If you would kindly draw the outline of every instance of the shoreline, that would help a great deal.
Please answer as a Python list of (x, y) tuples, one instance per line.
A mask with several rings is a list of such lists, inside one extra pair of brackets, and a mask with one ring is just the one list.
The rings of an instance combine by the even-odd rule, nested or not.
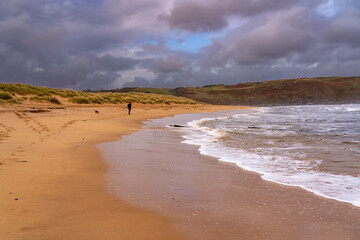
[[(241, 237), (245, 238), (274, 239), (357, 239), (360, 235), (360, 212), (358, 208), (349, 204), (318, 196), (302, 188), (275, 183), (262, 179), (258, 173), (245, 170), (232, 163), (224, 162), (215, 157), (201, 154), (198, 146), (181, 143), (181, 134), (166, 133), (174, 129), (170, 129), (155, 125), (153, 129), (146, 128), (113, 143), (103, 144), (106, 158), (111, 166), (110, 178), (112, 192), (129, 203), (158, 212), (170, 217), (187, 235), (187, 239), (237, 239)], [(176, 117), (169, 119), (166, 125), (176, 123)], [(122, 153), (120, 162), (116, 161), (120, 152)], [(144, 176), (145, 181), (132, 176)], [(142, 139), (141, 144), (137, 139)]]
[[(28, 111), (32, 107), (47, 107), (43, 105), (21, 106), (7, 105), (0, 108), (1, 135), (0, 148), (0, 181), (5, 183), (0, 192), (0, 236), (6, 239), (110, 239), (118, 238), (131, 239), (183, 239), (182, 233), (177, 230), (168, 218), (154, 212), (135, 207), (111, 195), (107, 190), (104, 175), (107, 167), (95, 146), (100, 143), (117, 140), (124, 136), (140, 129), (144, 120), (174, 115), (180, 113), (231, 110), (241, 108), (236, 106), (186, 105), (175, 106), (163, 105), (159, 106), (143, 105), (135, 105), (130, 120), (125, 108), (117, 106), (82, 106), (70, 107), (64, 106), (64, 109), (51, 109), (50, 112), (32, 113)], [(99, 114), (95, 113), (95, 109), (99, 110)]]
[[(259, 110), (260, 117), (255, 118), (254, 123), (246, 119), (252, 119), (249, 114), (233, 116), (224, 120), (227, 124), (234, 117), (242, 127), (238, 129), (235, 125), (223, 125), (219, 128), (213, 127), (212, 122), (218, 122), (215, 117), (211, 118), (205, 117), (205, 125), (202, 125), (202, 120), (191, 121), (191, 126), (194, 130), (194, 139), (191, 133), (187, 135), (185, 143), (200, 146), (199, 150), (202, 154), (218, 158), (220, 161), (234, 163), (239, 167), (249, 171), (258, 173), (264, 180), (287, 186), (299, 187), (324, 198), (334, 200), (360, 208), (358, 178), (359, 174), (356, 155), (356, 140), (354, 126), (346, 126), (348, 118), (350, 123), (360, 116), (356, 113), (360, 105), (332, 105), (326, 106), (320, 105), (315, 108), (311, 106), (291, 106), (297, 110), (289, 112), (294, 115), (300, 108), (305, 116), (309, 110), (330, 114), (329, 118), (333, 119), (334, 112), (344, 111), (352, 114), (354, 112), (354, 116), (343, 114), (344, 125), (337, 124), (336, 127), (344, 134), (344, 138), (337, 137), (338, 145), (330, 145), (339, 151), (327, 150), (332, 153), (325, 156), (322, 149), (326, 149), (327, 145), (321, 145), (321, 140), (330, 144), (333, 139), (331, 134), (320, 137), (316, 131), (320, 132), (329, 130), (330, 126), (326, 124), (310, 124), (304, 128), (316, 132), (314, 138), (318, 144), (309, 146), (317, 149), (317, 155), (307, 149), (303, 150), (298, 147), (294, 155), (290, 155), (286, 152), (287, 146), (303, 145), (309, 147), (308, 138), (302, 134), (296, 136), (288, 132), (284, 135), (282, 131), (290, 127), (299, 128), (298, 122), (289, 124), (288, 119), (274, 126), (274, 121), (264, 126), (269, 112), (275, 115), (279, 112), (287, 110), (284, 108), (266, 108)], [(230, 137), (233, 127), (243, 136), (237, 140), (242, 145), (238, 149), (232, 145), (217, 144), (216, 142), (212, 144), (202, 141), (203, 138), (209, 140), (215, 135), (222, 140), (223, 135), (222, 130), (216, 131), (223, 127), (228, 130)], [(310, 157), (298, 157), (305, 163), (314, 161), (319, 167), (310, 170), (310, 164), (298, 170), (287, 168), (288, 161), (294, 166), (298, 163), (292, 160), (300, 152)], [(254, 141), (247, 142), (243, 139), (257, 139), (254, 134), (260, 134), (272, 144), (259, 140), (255, 146)], [(266, 159), (271, 157), (280, 158), (279, 163), (274, 164)], [(320, 121), (322, 115), (317, 114), (306, 117)], [(304, 121), (301, 116), (297, 116), (297, 121)], [(261, 156), (265, 158), (263, 165), (260, 160)], [(335, 136), (342, 136), (335, 130), (330, 130), (336, 132)], [(272, 154), (273, 149), (277, 150), (277, 155)], [(279, 151), (280, 147), (285, 148), (284, 152)], [(246, 127), (257, 129), (248, 131)], [(290, 142), (282, 146), (281, 142)], [(263, 149), (257, 154), (257, 148)], [(281, 147), (275, 144), (280, 141)], [(248, 161), (244, 159), (254, 159), (254, 161)], [(203, 135), (198, 141), (198, 135)], [(248, 156), (243, 159), (238, 156)], [(273, 137), (278, 133), (280, 137)], [(348, 142), (350, 146), (343, 146)], [(226, 133), (225, 144), (228, 138)], [(287, 159), (287, 161), (280, 160), (281, 158)], [(338, 160), (341, 164), (335, 165)], [(326, 122), (323, 118), (320, 122)], [(289, 170), (284, 172), (283, 168)], [(220, 152), (217, 148), (223, 149)], [(211, 124), (206, 124), (209, 120)]]

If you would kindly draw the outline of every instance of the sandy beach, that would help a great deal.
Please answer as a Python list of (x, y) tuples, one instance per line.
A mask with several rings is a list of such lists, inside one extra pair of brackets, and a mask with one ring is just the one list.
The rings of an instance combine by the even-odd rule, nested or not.
[[(227, 239), (300, 239), (360, 239), (360, 208), (348, 204), (318, 196), (301, 188), (287, 186), (263, 180), (258, 173), (246, 171), (231, 163), (222, 162), (215, 158), (200, 154), (197, 146), (181, 143), (185, 139), (181, 137), (188, 130), (165, 127), (172, 123), (181, 123), (182, 118), (190, 118), (189, 114), (161, 120), (151, 121), (146, 129), (124, 137), (121, 141), (100, 144), (104, 157), (110, 166), (108, 176), (109, 188), (116, 195), (130, 203), (140, 207), (159, 212), (171, 218), (176, 226), (185, 234), (186, 239), (205, 239), (210, 240)], [(211, 116), (215, 114), (190, 114), (198, 119)]]
[(360, 0), (223, 0), (91, 0), (0, 0), (0, 240), (360, 240)]
[(183, 233), (176, 229), (171, 219), (161, 214), (131, 205), (111, 194), (107, 189), (107, 185), (104, 175), (108, 167), (101, 158), (100, 151), (94, 146), (100, 143), (117, 140), (123, 136), (140, 129), (144, 120), (163, 117), (181, 113), (202, 112), (209, 112), (235, 109), (236, 107), (201, 105), (144, 105), (134, 104), (132, 116), (128, 116), (125, 106), (63, 106), (57, 108), (52, 105), (1, 105), (0, 110), (0, 180), (1, 184), (0, 195), (0, 238), (12, 240), (21, 239), (184, 239)]

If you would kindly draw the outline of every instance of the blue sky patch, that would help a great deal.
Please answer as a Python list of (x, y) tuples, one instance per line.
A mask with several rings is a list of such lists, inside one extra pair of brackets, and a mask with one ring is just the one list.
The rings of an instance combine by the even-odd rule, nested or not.
[(200, 34), (201, 33), (195, 34), (189, 34), (182, 37), (168, 37), (164, 39), (167, 39), (164, 45), (174, 50), (178, 50), (183, 51), (195, 53), (200, 51), (200, 49), (207, 46), (211, 44), (212, 40), (210, 39), (215, 38), (219, 38), (225, 36), (227, 30), (223, 30), (225, 31), (217, 32), (204, 33)]
[(177, 50), (191, 52), (197, 52), (202, 48), (210, 44), (211, 44), (211, 35), (209, 34), (197, 34), (195, 35), (191, 35), (187, 36), (184, 38), (172, 38), (167, 40), (165, 44), (168, 47), (174, 50)]
[(324, 4), (321, 5), (316, 9), (318, 13), (326, 17), (328, 17), (330, 18), (336, 15), (340, 10), (339, 6), (337, 6), (336, 2), (335, 4), (335, 0), (328, 0), (328, 2)]

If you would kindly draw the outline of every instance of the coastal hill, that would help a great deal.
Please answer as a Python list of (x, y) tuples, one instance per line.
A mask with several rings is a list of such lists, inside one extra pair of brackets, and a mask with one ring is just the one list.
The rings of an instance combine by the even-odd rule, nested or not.
[(128, 102), (132, 102), (148, 104), (195, 104), (199, 102), (220, 105), (246, 105), (250, 106), (275, 105), (327, 104), (360, 103), (360, 77), (323, 77), (321, 78), (305, 78), (267, 81), (259, 82), (240, 83), (235, 85), (211, 85), (200, 87), (182, 87), (169, 89), (155, 88), (141, 88), (135, 87), (110, 90), (92, 91), (74, 91), (66, 89), (55, 89), (43, 87), (35, 87), (31, 85), (0, 83), (0, 103), (21, 103), (42, 102), (56, 104), (119, 104)]
[(114, 92), (142, 92), (174, 95), (189, 98), (201, 102), (213, 104), (230, 105), (291, 105), (314, 104), (330, 104), (353, 103), (360, 103), (360, 77), (322, 77), (320, 78), (303, 78), (257, 82), (241, 83), (234, 85), (211, 85), (200, 87), (185, 87), (170, 89), (140, 88), (127, 88), (112, 90)]

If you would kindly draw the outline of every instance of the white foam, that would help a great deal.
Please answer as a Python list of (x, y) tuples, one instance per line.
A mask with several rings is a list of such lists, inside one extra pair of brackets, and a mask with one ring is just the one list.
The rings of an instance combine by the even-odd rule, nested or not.
[[(360, 208), (360, 178), (348, 175), (340, 175), (324, 172), (317, 171), (316, 168), (322, 161), (316, 160), (309, 162), (296, 160), (289, 157), (265, 155), (252, 152), (242, 149), (236, 149), (227, 147), (221, 144), (218, 140), (226, 134), (225, 132), (220, 130), (203, 126), (204, 122), (212, 120), (219, 120), (219, 118), (207, 118), (188, 123), (188, 126), (194, 130), (184, 137), (184, 143), (196, 145), (200, 146), (199, 150), (201, 154), (217, 157), (221, 161), (234, 163), (246, 170), (259, 173), (263, 179), (285, 185), (300, 187), (317, 195), (327, 198), (349, 203)], [(239, 115), (236, 117), (244, 117), (244, 115)], [(228, 117), (221, 119), (228, 119)]]
[(335, 105), (325, 106), (324, 109), (325, 109), (332, 112), (335, 111), (343, 110), (344, 111), (352, 112), (356, 111), (360, 111), (360, 107), (359, 104), (349, 104), (345, 105)]

